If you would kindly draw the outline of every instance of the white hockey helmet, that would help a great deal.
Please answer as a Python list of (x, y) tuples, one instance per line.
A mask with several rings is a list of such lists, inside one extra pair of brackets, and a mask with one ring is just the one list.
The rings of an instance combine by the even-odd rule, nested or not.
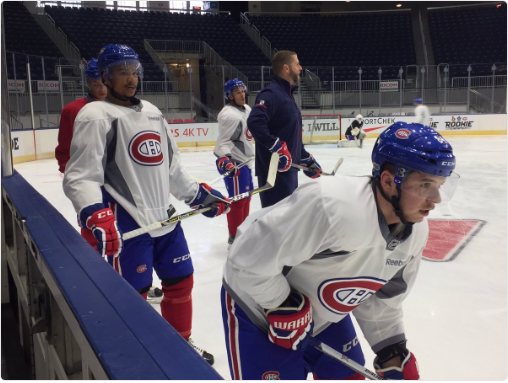
[(360, 114), (359, 113), (356, 117), (356, 120), (360, 120), (359, 121), (363, 119), (363, 116)]

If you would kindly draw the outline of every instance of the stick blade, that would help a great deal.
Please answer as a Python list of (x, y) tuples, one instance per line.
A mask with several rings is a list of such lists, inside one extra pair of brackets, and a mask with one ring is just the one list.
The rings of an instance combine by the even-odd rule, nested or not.
[(340, 158), (335, 166), (335, 167), (331, 174), (332, 176), (336, 174), (336, 172), (343, 162), (343, 158)]
[(277, 176), (278, 168), (279, 157), (278, 153), (273, 153), (271, 157), (270, 162), (267, 179), (267, 184), (269, 184), (272, 188), (275, 184), (276, 176)]

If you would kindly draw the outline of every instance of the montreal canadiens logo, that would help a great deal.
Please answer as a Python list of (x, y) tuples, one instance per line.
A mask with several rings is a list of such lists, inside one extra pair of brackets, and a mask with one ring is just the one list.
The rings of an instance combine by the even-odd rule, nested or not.
[(138, 273), (142, 273), (146, 271), (147, 269), (147, 268), (146, 264), (144, 264), (139, 266), (138, 266), (136, 270)]
[(262, 380), (280, 380), (280, 373), (277, 371), (266, 371), (262, 376)]
[(395, 136), (401, 139), (408, 139), (412, 132), (407, 129), (400, 129), (395, 132)]
[(129, 144), (129, 155), (134, 161), (140, 165), (147, 166), (154, 166), (162, 164), (164, 158), (161, 145), (161, 134), (155, 131), (143, 131), (134, 136)]
[(253, 137), (251, 133), (248, 128), (247, 128), (245, 132), (246, 138), (248, 141), (252, 141)]
[(337, 314), (344, 315), (348, 313), (365, 301), (377, 291), (386, 284), (386, 281), (379, 279), (368, 277), (358, 277), (356, 278), (345, 278), (331, 279), (323, 282), (318, 289), (318, 297), (323, 306), (332, 312)]

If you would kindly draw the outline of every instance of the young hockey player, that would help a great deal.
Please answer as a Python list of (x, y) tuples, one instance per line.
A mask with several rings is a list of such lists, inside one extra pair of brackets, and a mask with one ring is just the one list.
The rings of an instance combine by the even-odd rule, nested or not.
[(320, 166), (311, 154), (306, 151), (302, 142), (302, 118), (300, 110), (295, 102), (292, 93), (295, 88), (291, 85), (299, 82), (299, 74), (302, 69), (296, 53), (291, 51), (278, 51), (272, 59), (272, 68), (275, 75), (271, 83), (258, 94), (256, 101), (248, 120), (248, 126), (256, 143), (256, 158), (255, 167), (259, 185), (264, 185), (267, 177), (271, 154), (275, 152), (279, 153), (279, 172), (275, 186), (271, 189), (260, 194), (262, 207), (270, 206), (291, 195), (298, 185), (298, 170), (291, 167), (292, 162), (308, 167), (309, 171), (304, 171), (305, 175), (311, 178), (318, 178), (322, 171)]
[(452, 147), (434, 130), (422, 125), (397, 122), (385, 130), (377, 140), (372, 153), (373, 170), (372, 177), (335, 176), (302, 185), (289, 197), (274, 206), (252, 214), (240, 227), (224, 268), (222, 298), (223, 320), (232, 379), (306, 379), (308, 372), (314, 373), (314, 379), (364, 379), (359, 374), (307, 344), (311, 335), (360, 364), (366, 363), (349, 314), (354, 315), (376, 357), (374, 366), (377, 373), (389, 379), (419, 379), (419, 374), (415, 356), (407, 348), (403, 323), (402, 302), (413, 286), (429, 232), (427, 217), (437, 204), (451, 198), (458, 181)]
[(118, 44), (107, 44), (98, 56), (98, 67), (108, 91), (106, 101), (87, 104), (76, 117), (71, 148), (71, 156), (66, 168), (63, 185), (65, 194), (71, 200), (83, 226), (91, 229), (98, 240), (98, 250), (108, 261), (145, 299), (152, 282), (152, 273), (154, 268), (162, 282), (163, 297), (161, 304), (161, 315), (212, 365), (214, 356), (194, 346), (190, 338), (192, 325), (192, 307), (193, 267), (187, 243), (180, 222), (125, 241), (121, 233), (167, 219), (171, 204), (171, 195), (193, 207), (212, 207), (204, 216), (214, 217), (227, 212), (229, 200), (207, 185), (194, 182), (182, 166), (178, 147), (160, 110), (150, 103), (135, 97), (138, 87), (141, 65), (137, 54), (130, 46)]
[[(216, 164), (220, 174), (226, 174), (224, 181), (230, 197), (253, 189), (253, 184), (251, 170), (254, 162), (249, 162), (240, 169), (235, 169), (236, 166), (249, 160), (254, 156), (254, 147), (252, 141), (252, 136), (247, 126), (247, 119), (251, 110), (250, 106), (246, 104), (246, 95), (247, 89), (244, 83), (236, 78), (226, 82), (224, 86), (224, 96), (227, 100), (227, 103), (218, 115), (219, 134), (214, 152), (217, 158)], [(229, 234), (228, 244), (232, 244), (236, 235), (237, 228), (249, 214), (250, 204), (250, 197), (236, 202), (230, 206), (230, 211), (227, 215)]]

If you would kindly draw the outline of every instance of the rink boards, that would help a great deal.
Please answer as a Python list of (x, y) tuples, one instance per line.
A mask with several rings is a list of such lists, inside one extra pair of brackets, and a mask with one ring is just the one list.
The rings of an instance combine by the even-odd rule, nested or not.
[[(478, 114), (474, 115), (446, 115), (432, 116), (430, 125), (444, 136), (451, 135), (506, 135), (507, 129), (507, 123), (506, 114)], [(18, 163), (35, 160), (35, 159), (54, 158), (54, 150), (57, 144), (58, 128), (42, 128), (33, 130), (12, 130), (11, 139), (13, 162)], [(169, 125), (173, 135), (179, 147), (189, 147), (214, 146), (218, 135), (218, 123), (207, 122), (209, 123), (186, 123)], [(398, 121), (415, 122), (415, 116), (387, 116), (385, 117), (365, 117), (363, 128), (368, 138), (375, 138), (388, 126)], [(314, 130), (313, 140), (339, 140), (339, 130), (336, 119), (320, 119), (312, 122)], [(354, 118), (343, 118), (341, 120), (342, 136)], [(306, 121), (303, 131), (304, 143), (311, 133), (310, 122)]]

